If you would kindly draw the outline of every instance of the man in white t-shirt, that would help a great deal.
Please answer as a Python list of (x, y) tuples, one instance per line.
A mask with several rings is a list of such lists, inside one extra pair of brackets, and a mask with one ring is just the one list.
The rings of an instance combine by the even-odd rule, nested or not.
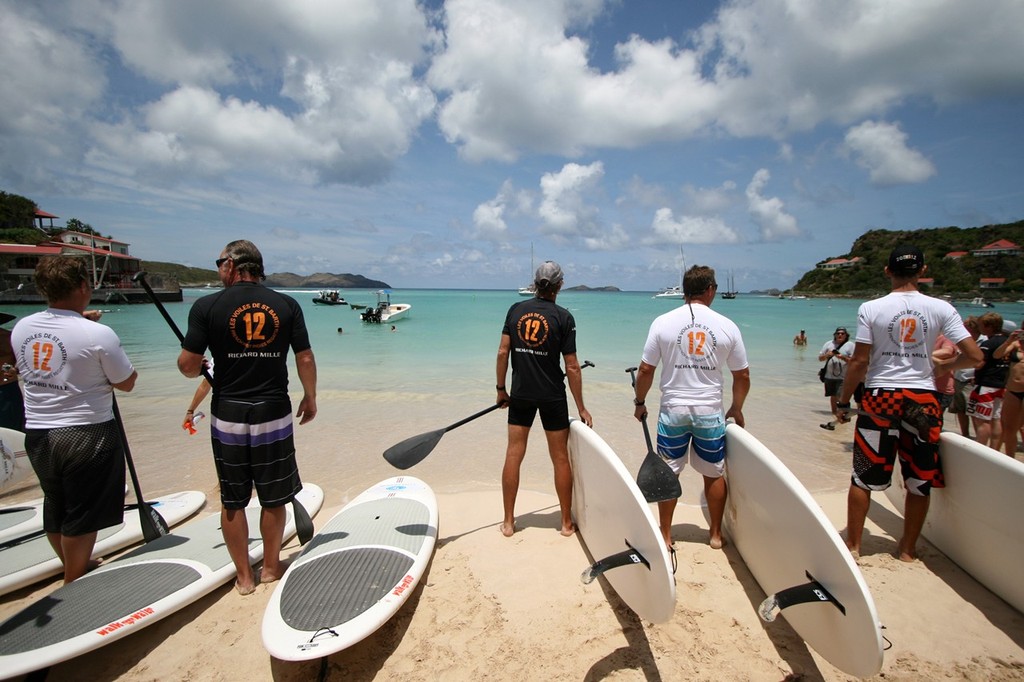
[[(887, 296), (864, 303), (859, 308), (855, 347), (837, 407), (840, 419), (846, 420), (854, 390), (862, 380), (865, 384), (853, 447), (853, 470), (849, 492), (846, 544), (857, 559), (872, 491), (882, 491), (890, 486), (897, 454), (906, 488), (903, 535), (895, 553), (903, 562), (916, 559), (916, 543), (926, 518), (932, 488), (944, 487), (938, 445), (942, 424), (942, 411), (934, 381), (934, 375), (979, 364), (983, 356), (953, 305), (918, 292), (918, 279), (926, 270), (923, 253), (916, 247), (904, 244), (891, 251), (886, 271), (893, 288)], [(957, 345), (960, 355), (932, 356), (932, 350), (940, 333)]]
[[(837, 397), (841, 390), (847, 367), (847, 363), (853, 354), (854, 346), (845, 327), (840, 326), (836, 328), (833, 339), (824, 344), (819, 354), (818, 360), (826, 363), (824, 367), (824, 395), (830, 399), (830, 412), (835, 418)], [(834, 425), (831, 421), (819, 426), (828, 430), (834, 430)]]
[[(694, 266), (685, 273), (683, 284), (685, 304), (655, 319), (650, 328), (636, 379), (634, 404), (636, 420), (646, 418), (645, 398), (653, 383), (655, 368), (663, 362), (660, 380), (661, 398), (657, 437), (657, 450), (677, 475), (683, 470), (691, 444), (695, 456), (689, 458), (691, 465), (703, 478), (710, 519), (710, 547), (722, 548), (721, 524), (727, 496), (726, 482), (723, 477), (725, 461), (725, 420), (732, 417), (739, 426), (745, 425), (742, 408), (750, 387), (749, 365), (741, 334), (735, 323), (710, 308), (717, 289), (714, 270), (706, 266)], [(659, 501), (659, 522), (666, 546), (672, 551), (671, 526), (677, 499)], [(727, 367), (732, 376), (732, 404), (723, 415), (724, 371)]]
[(35, 284), (48, 301), (48, 309), (21, 319), (13, 330), (11, 340), (24, 386), (27, 453), (44, 493), (43, 527), (53, 548), (64, 565), (64, 583), (69, 583), (87, 572), (98, 530), (122, 523), (125, 476), (125, 457), (119, 430), (113, 414), (113, 388), (131, 392), (138, 376), (115, 334), (110, 328), (82, 316), (93, 292), (84, 260), (64, 256), (41, 259), (35, 271)]

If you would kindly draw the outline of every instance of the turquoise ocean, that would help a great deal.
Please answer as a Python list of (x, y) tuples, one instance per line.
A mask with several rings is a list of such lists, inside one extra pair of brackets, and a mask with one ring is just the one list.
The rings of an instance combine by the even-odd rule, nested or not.
[[(381, 459), (383, 450), (405, 438), (449, 425), (494, 403), (494, 363), (504, 316), (510, 305), (524, 299), (514, 291), (393, 289), (390, 300), (413, 306), (407, 316), (391, 325), (363, 323), (351, 307), (314, 305), (317, 290), (283, 289), (303, 307), (317, 362), (319, 413), (315, 421), (295, 429), (303, 478), (337, 489), (338, 504), (380, 479), (399, 474)], [(785, 461), (812, 492), (845, 489), (848, 483), (850, 428), (827, 432), (817, 426), (831, 417), (817, 377), (818, 351), (840, 324), (854, 332), (859, 299), (790, 299), (742, 294), (734, 300), (714, 299), (713, 308), (733, 319), (742, 331), (751, 366), (752, 388), (744, 411), (748, 429)], [(179, 424), (197, 383), (178, 374), (175, 362), (181, 347), (155, 305), (103, 306), (102, 322), (115, 330), (140, 374), (135, 391), (118, 397), (140, 476), (154, 495), (193, 486), (217, 500), (206, 429), (189, 438)], [(608, 441), (633, 472), (646, 451), (640, 427), (632, 416), (631, 390), (626, 368), (637, 365), (651, 320), (683, 302), (653, 298), (652, 292), (565, 292), (557, 300), (573, 313), (577, 323), (578, 357), (596, 364), (584, 371), (584, 391), (596, 431)], [(428, 459), (407, 473), (425, 478), (441, 491), (497, 488), (505, 443), (504, 417), (493, 413), (447, 434)], [(531, 439), (522, 486), (550, 492), (550, 469), (542, 437)], [(183, 332), (191, 304), (210, 289), (185, 289), (183, 302), (164, 305)], [(372, 290), (342, 290), (347, 301), (371, 306), (377, 300)], [(1005, 304), (994, 310), (1019, 324), (1024, 316), (1024, 304)], [(21, 317), (39, 309), (26, 306), (6, 306), (2, 310)], [(809, 339), (807, 347), (795, 347), (791, 340), (802, 328)], [(291, 393), (296, 401), (302, 390), (292, 371)], [(964, 316), (983, 311), (963, 307)], [(33, 491), (20, 489), (18, 496), (30, 496)]]

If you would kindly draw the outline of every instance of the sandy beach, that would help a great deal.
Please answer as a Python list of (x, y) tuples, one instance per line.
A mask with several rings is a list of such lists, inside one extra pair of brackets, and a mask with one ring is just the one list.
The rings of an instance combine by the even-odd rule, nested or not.
[[(402, 679), (675, 680), (840, 680), (851, 679), (808, 648), (781, 619), (764, 625), (755, 612), (764, 595), (732, 546), (718, 552), (707, 547), (707, 526), (699, 505), (699, 478), (689, 470), (683, 474), (684, 496), (675, 516), (674, 533), (679, 560), (675, 618), (658, 626), (639, 620), (602, 581), (584, 586), (578, 577), (589, 562), (579, 537), (562, 538), (556, 530), (557, 511), (543, 439), (536, 437), (530, 443), (517, 510), (518, 532), (508, 540), (497, 531), (501, 505), (498, 475), (504, 444), (503, 419), (495, 416), (450, 432), (430, 457), (409, 472), (432, 484), (439, 496), (440, 520), (438, 547), (424, 582), (394, 619), (361, 643), (328, 658), (328, 680)], [(874, 497), (860, 564), (890, 643), (879, 679), (1024, 680), (1024, 616), (983, 587), (923, 540), (918, 563), (904, 565), (892, 556), (902, 521), (881, 494)], [(316, 680), (320, 662), (297, 664), (274, 660), (263, 649), (260, 636), (261, 615), (275, 585), (261, 585), (253, 595), (241, 598), (227, 583), (191, 606), (114, 644), (51, 668), (49, 680)], [(383, 448), (405, 437), (445, 425), (436, 415), (451, 414), (454, 421), (481, 408), (464, 398), (412, 401), (403, 408), (403, 426), (391, 434), (354, 426), (378, 420), (382, 405), (373, 396), (323, 393), (318, 420), (298, 431), (302, 476), (324, 487), (327, 502), (315, 521), (318, 528), (363, 488), (397, 473), (379, 458)], [(844, 525), (850, 428), (827, 432), (815, 426), (827, 417), (818, 398), (799, 406), (805, 414), (788, 425), (772, 422), (772, 405), (748, 404), (748, 428), (778, 454), (800, 450), (803, 466), (793, 467), (838, 529)], [(136, 457), (142, 479), (154, 495), (188, 487), (205, 491), (209, 498), (200, 516), (220, 509), (205, 434), (189, 438), (170, 429), (182, 400), (143, 396), (121, 402), (136, 454), (176, 445), (176, 458)], [(588, 400), (598, 430), (635, 472), (643, 453), (640, 426), (628, 419), (620, 385), (603, 387), (599, 381), (589, 384)], [(56, 578), (1, 598), (0, 617), (5, 618), (58, 587)], [(337, 448), (364, 452), (357, 465), (338, 465)], [(39, 490), (26, 486), (0, 497), (3, 504), (34, 496)], [(284, 548), (286, 558), (301, 551), (294, 539)]]

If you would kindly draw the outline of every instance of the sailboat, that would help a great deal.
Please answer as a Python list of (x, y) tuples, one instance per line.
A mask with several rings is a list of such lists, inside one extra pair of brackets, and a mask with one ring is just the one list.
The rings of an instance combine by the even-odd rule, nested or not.
[(722, 293), (722, 298), (727, 299), (735, 299), (738, 293), (735, 289), (734, 278), (733, 272), (730, 270), (728, 277), (728, 286), (726, 291)]
[(681, 243), (679, 248), (680, 256), (680, 264), (679, 285), (667, 288), (655, 294), (653, 298), (684, 299), (683, 281), (685, 266), (685, 259), (684, 259), (682, 246)]
[[(535, 285), (531, 282), (529, 285), (519, 288), (517, 293), (521, 296), (534, 296), (536, 293)], [(534, 261), (534, 246), (532, 241), (531, 243), (531, 262), (530, 277), (533, 278), (535, 272)]]

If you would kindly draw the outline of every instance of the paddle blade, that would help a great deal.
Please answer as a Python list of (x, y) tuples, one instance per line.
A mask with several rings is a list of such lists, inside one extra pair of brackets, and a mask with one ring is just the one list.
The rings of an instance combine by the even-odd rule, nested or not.
[(296, 528), (296, 533), (301, 545), (304, 545), (310, 541), (314, 534), (314, 529), (313, 524), (308, 512), (305, 508), (298, 500), (293, 498), (292, 502), (293, 512)]
[(637, 485), (647, 502), (655, 502), (679, 498), (682, 492), (679, 480), (666, 462), (652, 451), (649, 451), (641, 465), (636, 479)]
[(140, 522), (145, 542), (149, 542), (153, 540), (169, 533), (169, 528), (166, 522), (156, 509), (149, 503), (142, 502), (138, 505), (139, 509)]
[(414, 436), (388, 448), (383, 454), (385, 460), (398, 469), (404, 470), (412, 467), (427, 457), (437, 444), (446, 431), (445, 428)]

